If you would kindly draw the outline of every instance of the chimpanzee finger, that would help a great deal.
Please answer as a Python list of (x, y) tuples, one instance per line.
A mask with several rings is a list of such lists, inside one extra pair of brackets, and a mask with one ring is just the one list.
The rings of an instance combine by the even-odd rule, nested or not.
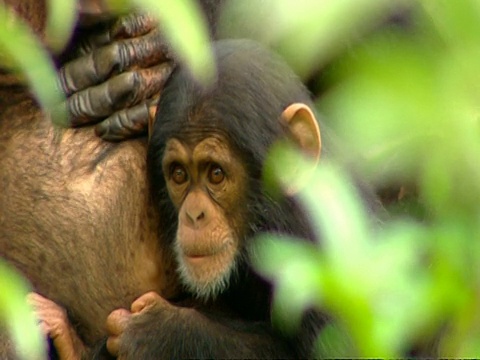
[(132, 314), (126, 309), (121, 308), (115, 310), (111, 312), (107, 318), (106, 322), (106, 326), (107, 332), (111, 335), (121, 335), (126, 329), (131, 319)]
[(104, 46), (115, 40), (137, 37), (146, 34), (155, 28), (157, 24), (156, 20), (151, 15), (143, 14), (136, 14), (134, 13), (119, 17), (117, 20), (109, 22), (95, 28), (95, 30), (81, 39), (73, 51), (76, 56), (75, 57), (83, 56), (102, 46)]
[(32, 293), (27, 294), (27, 302), (33, 309), (36, 315), (39, 319), (44, 321), (49, 324), (52, 322), (61, 322), (68, 323), (68, 317), (65, 309), (58, 305), (54, 302), (50, 300), (35, 292), (30, 292)]
[(147, 133), (149, 121), (154, 118), (158, 101), (158, 97), (150, 99), (140, 104), (130, 108), (120, 110), (100, 123), (95, 127), (95, 131), (98, 136), (108, 141), (119, 141), (135, 137)]
[(46, 299), (46, 298), (35, 292), (31, 292), (27, 294), (26, 299), (27, 304), (34, 307), (38, 304), (41, 303), (39, 304), (43, 303), (43, 300)]
[(153, 16), (146, 14), (134, 14), (136, 13), (120, 17), (114, 24), (110, 31), (111, 36), (113, 39), (128, 38), (136, 37), (147, 33), (156, 28), (158, 23)]
[(120, 343), (120, 336), (126, 328), (130, 320), (131, 316), (130, 312), (125, 309), (117, 309), (111, 313), (107, 318), (106, 325), (106, 329), (109, 335), (110, 335), (107, 340), (106, 346), (109, 353), (114, 356), (118, 355)]
[(108, 337), (106, 344), (107, 349), (110, 354), (115, 357), (118, 356), (120, 344), (120, 340), (118, 336), (112, 336)]
[(166, 303), (166, 299), (165, 301), (160, 295), (153, 291), (151, 291), (141, 296), (134, 301), (131, 306), (131, 310), (132, 314), (138, 313), (145, 309), (145, 308), (161, 304)]
[(166, 61), (170, 56), (168, 52), (168, 47), (161, 36), (159, 31), (155, 30), (143, 36), (130, 39), (120, 40), (106, 46), (99, 48), (84, 56), (71, 61), (61, 68), (59, 72), (59, 84), (61, 88), (67, 96), (92, 86), (97, 85), (113, 75), (121, 73), (133, 67), (144, 68)]
[(72, 126), (78, 126), (92, 122), (92, 119), (97, 119), (110, 116), (119, 110), (136, 105), (145, 99), (151, 98), (159, 93), (172, 70), (172, 63), (164, 63), (148, 69), (143, 69), (136, 71), (125, 72), (99, 85), (84, 90), (74, 94), (66, 100)]
[(112, 42), (111, 23), (107, 23), (102, 25), (101, 29), (99, 25), (90, 34), (82, 36), (76, 44), (74, 48), (70, 50), (69, 55), (68, 55), (70, 59), (79, 58), (88, 54), (92, 52), (96, 49), (104, 46)]

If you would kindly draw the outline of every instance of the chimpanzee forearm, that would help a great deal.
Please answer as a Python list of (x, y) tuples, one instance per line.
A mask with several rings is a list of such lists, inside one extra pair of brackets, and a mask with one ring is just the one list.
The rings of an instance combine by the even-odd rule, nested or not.
[(123, 359), (157, 359), (196, 358), (243, 358), (247, 359), (262, 358), (291, 358), (295, 357), (293, 350), (289, 349), (284, 339), (275, 334), (268, 323), (260, 322), (245, 321), (224, 317), (217, 319), (213, 316), (204, 314), (194, 309), (180, 308), (173, 312), (162, 309), (154, 308), (138, 317), (134, 318), (123, 335), (119, 351), (119, 357)]

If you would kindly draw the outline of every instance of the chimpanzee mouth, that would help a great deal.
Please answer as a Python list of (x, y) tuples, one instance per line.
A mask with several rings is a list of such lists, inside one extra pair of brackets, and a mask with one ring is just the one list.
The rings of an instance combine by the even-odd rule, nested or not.
[(215, 246), (179, 246), (180, 250), (184, 257), (193, 259), (206, 258), (215, 256), (223, 254), (232, 245), (232, 241), (230, 237), (228, 237), (221, 241)]
[(216, 249), (207, 249), (209, 250), (204, 252), (200, 251), (190, 251), (192, 252), (186, 251), (183, 253), (184, 257), (187, 261), (196, 262), (217, 256), (221, 255), (227, 251), (228, 249), (229, 242), (225, 242), (223, 245)]
[(236, 267), (235, 248), (231, 242), (227, 241), (220, 247), (213, 252), (209, 251), (208, 253), (196, 252), (185, 253), (180, 251), (177, 255), (178, 266), (177, 270), (181, 281), (185, 287), (197, 297), (205, 299), (214, 298), (228, 287), (229, 280), (232, 272)]

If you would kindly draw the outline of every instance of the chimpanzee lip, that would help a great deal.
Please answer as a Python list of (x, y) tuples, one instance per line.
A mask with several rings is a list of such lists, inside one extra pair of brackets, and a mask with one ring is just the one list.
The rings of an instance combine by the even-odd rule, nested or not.
[(224, 252), (227, 248), (229, 244), (229, 241), (224, 241), (220, 246), (214, 249), (209, 249), (206, 251), (202, 251), (199, 249), (183, 249), (184, 251), (184, 256), (188, 258), (196, 259), (200, 258), (204, 258), (218, 255)]

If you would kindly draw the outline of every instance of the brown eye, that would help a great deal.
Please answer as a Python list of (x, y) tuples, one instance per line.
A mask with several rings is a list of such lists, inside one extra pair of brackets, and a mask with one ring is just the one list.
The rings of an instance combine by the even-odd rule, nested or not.
[(224, 180), (225, 176), (223, 169), (217, 165), (215, 165), (210, 168), (209, 177), (209, 181), (213, 184), (218, 184), (222, 182)]
[(177, 164), (172, 167), (171, 176), (172, 180), (177, 184), (182, 184), (187, 181), (187, 174), (184, 167), (180, 165)]

